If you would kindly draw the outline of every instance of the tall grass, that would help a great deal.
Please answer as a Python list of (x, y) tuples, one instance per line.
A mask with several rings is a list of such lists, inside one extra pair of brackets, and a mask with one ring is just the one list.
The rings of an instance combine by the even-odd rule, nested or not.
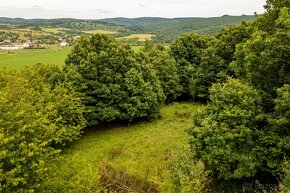
[(188, 103), (177, 103), (160, 108), (162, 118), (149, 122), (143, 122), (127, 126), (118, 126), (108, 129), (98, 129), (94, 132), (90, 132), (85, 134), (77, 141), (64, 151), (61, 156), (51, 161), (50, 165), (52, 169), (42, 186), (42, 190), (50, 190), (47, 192), (95, 192), (105, 186), (108, 190), (116, 190), (119, 192), (154, 192), (158, 191), (158, 184), (162, 183), (162, 179), (167, 172), (167, 168), (172, 155), (188, 142), (187, 135), (184, 130), (191, 126), (191, 114), (202, 106), (201, 105)]

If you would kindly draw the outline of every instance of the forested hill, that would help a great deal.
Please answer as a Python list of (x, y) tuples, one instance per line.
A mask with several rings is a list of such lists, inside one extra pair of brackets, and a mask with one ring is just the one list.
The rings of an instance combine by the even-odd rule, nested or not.
[(176, 18), (170, 19), (172, 18), (151, 17), (146, 17), (132, 18), (116, 17), (118, 18), (114, 18), (100, 19), (100, 21), (111, 23), (119, 25), (132, 26), (140, 26), (156, 24), (165, 23), (174, 23), (179, 22), (186, 21), (194, 19), (201, 19), (200, 17), (198, 18), (189, 17), (187, 18)]
[(230, 16), (226, 15), (221, 17), (203, 18), (199, 17), (179, 18), (175, 18), (171, 19), (167, 18), (151, 17), (129, 18), (114, 18), (95, 20), (87, 20), (66, 18), (54, 19), (33, 19), (11, 18), (0, 17), (0, 25), (2, 30), (29, 28), (63, 28), (81, 31), (94, 30), (107, 30), (117, 32), (114, 36), (119, 37), (126, 36), (132, 34), (150, 34), (155, 35), (155, 41), (163, 43), (170, 43), (182, 33), (191, 32), (196, 32), (200, 34), (213, 35), (217, 33), (221, 28), (241, 23), (243, 21), (249, 21), (255, 19), (255, 16), (251, 15), (235, 16)]
[(16, 18), (12, 18), (0, 17), (0, 20), (1, 28), (7, 29), (20, 28), (43, 28), (47, 27), (54, 28), (65, 28), (70, 29), (89, 30), (98, 29), (107, 30), (118, 31), (123, 30), (126, 28), (124, 26), (120, 26), (115, 24), (101, 21), (97, 20), (89, 20), (75, 19), (69, 18), (47, 19), (30, 19)]
[(133, 31), (145, 33), (151, 33), (156, 35), (156, 40), (161, 42), (165, 42), (169, 43), (170, 42), (182, 33), (191, 32), (193, 31), (201, 34), (212, 35), (218, 32), (221, 28), (237, 24), (239, 24), (243, 21), (250, 21), (256, 18), (254, 15), (250, 15), (234, 16), (225, 15), (221, 17), (204, 18), (198, 17), (192, 18), (173, 18), (173, 19), (153, 17), (132, 18), (112, 18), (99, 20), (101, 21), (120, 25), (124, 25), (128, 27)]

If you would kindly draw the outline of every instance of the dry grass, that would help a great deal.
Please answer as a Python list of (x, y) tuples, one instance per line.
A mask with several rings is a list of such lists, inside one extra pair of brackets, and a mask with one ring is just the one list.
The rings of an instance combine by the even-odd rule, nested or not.
[(105, 30), (91, 30), (89, 31), (85, 31), (85, 33), (94, 34), (116, 34), (117, 32)]
[(131, 34), (131, 35), (119, 38), (120, 39), (135, 39), (135, 38), (139, 40), (139, 41), (143, 41), (150, 40), (156, 35), (150, 34)]

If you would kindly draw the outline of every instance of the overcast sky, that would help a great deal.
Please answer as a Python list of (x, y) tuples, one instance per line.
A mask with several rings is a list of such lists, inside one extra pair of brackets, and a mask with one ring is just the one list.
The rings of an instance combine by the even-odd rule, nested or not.
[(178, 17), (208, 17), (221, 16), (226, 14), (231, 15), (253, 14), (254, 12), (261, 13), (264, 11), (263, 6), (265, 4), (265, 0), (118, 0), (41, 0), (0, 0), (0, 17), (11, 17), (34, 18), (58, 18), (62, 17), (77, 18), (95, 19), (117, 17), (165, 17), (169, 18)]

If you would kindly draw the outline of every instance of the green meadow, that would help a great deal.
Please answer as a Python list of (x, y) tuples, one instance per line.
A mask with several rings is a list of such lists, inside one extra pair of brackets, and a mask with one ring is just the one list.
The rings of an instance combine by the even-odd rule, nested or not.
[(53, 64), (61, 66), (65, 64), (64, 63), (65, 59), (70, 51), (71, 51), (72, 47), (66, 47), (62, 48), (57, 46), (52, 46), (46, 49), (28, 49), (12, 51), (0, 51), (0, 68), (18, 69), (22, 69), (27, 66), (31, 66), (38, 63), (49, 64)]
[[(7, 50), (0, 50), (0, 69), (4, 68), (9, 69), (22, 69), (26, 67), (27, 66), (32, 66), (38, 63), (48, 64), (52, 64), (60, 66), (64, 66), (65, 60), (67, 56), (70, 52), (72, 48), (73, 47), (63, 47), (65, 48), (58, 46), (51, 46), (46, 49), (30, 49), (6, 51)], [(133, 50), (137, 52), (144, 46), (132, 46), (132, 50)]]
[(187, 147), (188, 141), (188, 136), (185, 129), (190, 127), (192, 122), (191, 114), (203, 106), (198, 104), (188, 103), (177, 103), (161, 107), (161, 118), (150, 122), (142, 122), (131, 125), (98, 128), (93, 132), (86, 133), (75, 143), (69, 146), (62, 154), (62, 155), (51, 162), (52, 171), (42, 185), (43, 189), (50, 192), (94, 192), (97, 188), (97, 182), (100, 177), (100, 172), (112, 180), (117, 180), (125, 185), (132, 187), (136, 186), (137, 188), (152, 186), (155, 184), (164, 183), (162, 179), (168, 174), (167, 165), (172, 156), (182, 148)]

